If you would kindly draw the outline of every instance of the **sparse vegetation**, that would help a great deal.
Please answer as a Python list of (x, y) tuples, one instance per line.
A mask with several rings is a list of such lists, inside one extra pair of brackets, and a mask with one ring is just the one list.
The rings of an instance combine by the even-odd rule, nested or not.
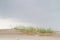
[(29, 27), (25, 28), (24, 32), (27, 34), (31, 34), (31, 35), (35, 33), (36, 31), (36, 29), (32, 27)]
[(50, 33), (50, 34), (54, 32), (54, 31), (49, 28), (47, 29), (42, 28), (38, 29), (40, 28), (28, 27), (19, 28), (21, 27), (16, 27), (13, 29), (19, 30), (25, 34), (31, 34), (29, 35), (39, 33), (39, 34), (43, 33), (42, 34)]
[(38, 31), (36, 32), (41, 33), (46, 33), (46, 29), (42, 28), (36, 30)]
[(48, 28), (46, 32), (49, 33), (53, 33), (54, 31), (53, 30), (49, 28), (49, 30)]
[(53, 33), (53, 30), (49, 28), (50, 29), (39, 28), (41, 29), (36, 30), (40, 33)]

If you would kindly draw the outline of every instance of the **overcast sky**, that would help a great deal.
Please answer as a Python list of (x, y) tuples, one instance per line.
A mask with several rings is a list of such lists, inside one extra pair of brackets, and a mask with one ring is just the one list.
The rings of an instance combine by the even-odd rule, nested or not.
[[(23, 23), (27, 24), (25, 23), (29, 24), (28, 23), (32, 24), (39, 25), (42, 27), (42, 26), (46, 27), (50, 26), (48, 27), (51, 27), (56, 30), (58, 29), (59, 31), (60, 27), (60, 0), (0, 0), (0, 19), (3, 19), (1, 20), (6, 19), (4, 20), (11, 19), (15, 21), (16, 22)], [(11, 21), (10, 25), (12, 23)], [(3, 21), (3, 23), (4, 23), (4, 22)], [(3, 27), (2, 26), (2, 28), (3, 28)]]

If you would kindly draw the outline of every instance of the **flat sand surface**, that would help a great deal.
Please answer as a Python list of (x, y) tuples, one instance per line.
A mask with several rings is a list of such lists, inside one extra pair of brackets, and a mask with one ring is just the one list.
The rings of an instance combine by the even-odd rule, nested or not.
[(23, 35), (0, 35), (0, 40), (60, 40), (60, 37), (54, 36), (39, 36), (37, 35), (33, 36), (29, 35), (31, 36)]

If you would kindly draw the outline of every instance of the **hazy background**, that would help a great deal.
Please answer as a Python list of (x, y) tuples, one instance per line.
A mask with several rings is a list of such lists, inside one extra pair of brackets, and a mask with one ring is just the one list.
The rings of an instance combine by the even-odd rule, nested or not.
[[(48, 28), (50, 27), (55, 30), (60, 30), (60, 0), (0, 0), (0, 28), (10, 28), (14, 26), (17, 25), (21, 24), (20, 25), (28, 26), (26, 25), (37, 25), (38, 26), (39, 24), (39, 27), (43, 27)], [(12, 24), (13, 26), (11, 26)]]

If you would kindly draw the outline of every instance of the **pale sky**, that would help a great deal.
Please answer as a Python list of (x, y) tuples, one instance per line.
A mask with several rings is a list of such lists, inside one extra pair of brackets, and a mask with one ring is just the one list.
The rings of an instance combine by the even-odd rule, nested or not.
[[(0, 21), (0, 27), (3, 28), (7, 28), (8, 27), (9, 29), (9, 26), (6, 27), (5, 25), (5, 27), (1, 26), (1, 24), (4, 25), (14, 24), (15, 25), (14, 23), (23, 25), (33, 25), (31, 24), (39, 25), (39, 27), (43, 27), (47, 28), (50, 27), (55, 30), (58, 30), (56, 29), (60, 30), (60, 7), (59, 3), (60, 5), (60, 0), (0, 0), (0, 19), (1, 23)], [(5, 23), (3, 22), (9, 22), (7, 23), (3, 24)], [(3, 20), (3, 21), (2, 22), (2, 20)], [(12, 20), (12, 21), (11, 22), (11, 20)], [(18, 23), (16, 23), (16, 22), (17, 22)]]

